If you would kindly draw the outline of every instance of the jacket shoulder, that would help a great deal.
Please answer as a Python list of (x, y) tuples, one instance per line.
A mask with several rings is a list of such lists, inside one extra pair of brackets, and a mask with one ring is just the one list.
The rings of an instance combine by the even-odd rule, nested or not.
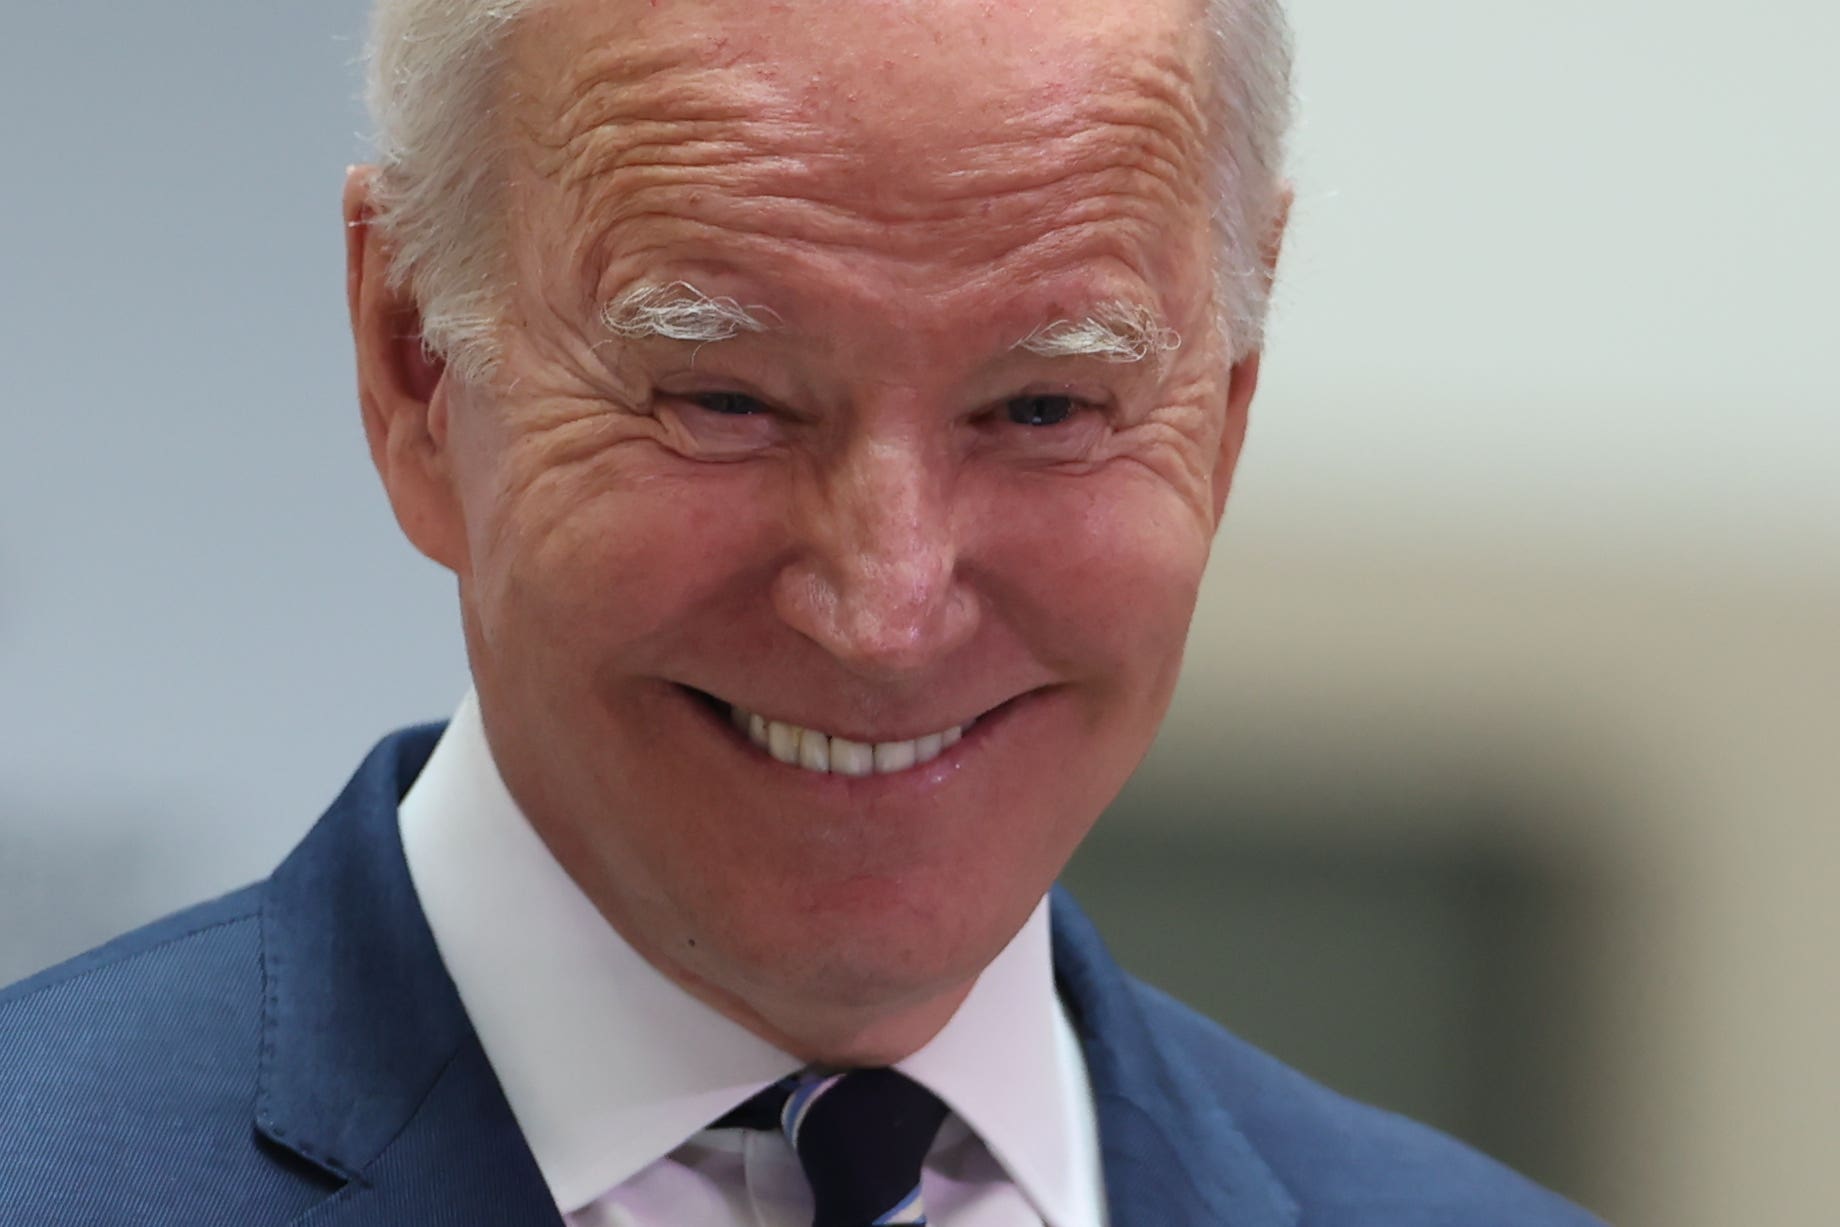
[(0, 1018), (18, 1010), (45, 1007), (44, 993), (81, 992), (77, 986), (94, 975), (151, 958), (157, 968), (176, 953), (168, 948), (183, 945), (220, 928), (237, 925), (257, 919), (260, 906), (260, 887), (250, 886), (218, 898), (195, 905), (118, 936), (96, 947), (0, 989)]
[(1429, 1127), (1337, 1094), (1251, 1045), (1155, 988), (1131, 981), (1144, 1017), (1164, 1045), (1171, 1065), (1190, 1074), (1214, 1102), (1223, 1107), (1299, 1203), (1302, 1222), (1321, 1227), (1461, 1227), (1487, 1222), (1493, 1227), (1601, 1227), (1596, 1217), (1481, 1153)]
[[(261, 887), (251, 887), (167, 917), (0, 991), (0, 1105), (9, 1126), (0, 1132), (0, 1222), (79, 1222), (103, 1225), (269, 1223), (278, 1207), (311, 1205), (300, 1175), (261, 1160), (251, 1137), (263, 1037)], [(176, 1188), (188, 1190), (183, 1208), (170, 1202)]]

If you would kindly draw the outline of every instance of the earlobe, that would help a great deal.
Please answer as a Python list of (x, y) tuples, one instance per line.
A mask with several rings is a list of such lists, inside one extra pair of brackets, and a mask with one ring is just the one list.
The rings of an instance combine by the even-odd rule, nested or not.
[(359, 399), (371, 455), (400, 526), (418, 551), (455, 571), (463, 564), (461, 522), (454, 487), (447, 427), (450, 390), (443, 362), (424, 345), (420, 315), (410, 293), (393, 285), (388, 248), (373, 221), (374, 167), (356, 167), (348, 173), (344, 196), (348, 301), (357, 367)]

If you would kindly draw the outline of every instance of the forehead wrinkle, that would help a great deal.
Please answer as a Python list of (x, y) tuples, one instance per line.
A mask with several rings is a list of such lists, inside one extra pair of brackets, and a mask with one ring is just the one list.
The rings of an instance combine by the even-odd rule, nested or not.
[(1079, 180), (1112, 177), (1143, 185), (1143, 196), (1170, 202), (1189, 196), (1202, 182), (1185, 142), (1173, 138), (1139, 105), (1128, 103), (1092, 111), (1059, 123), (1004, 135), (1001, 139), (962, 144), (932, 154), (903, 168), (915, 185), (909, 193), (919, 214), (932, 202), (947, 206), (990, 198), (1012, 197), (1031, 192), (1049, 192)]
[[(746, 25), (732, 32), (704, 23), (677, 29), (660, 12), (623, 19), (619, 32), (599, 31), (569, 51), (561, 82), (546, 74), (516, 90), (528, 131), (541, 149), (567, 152), (621, 125), (659, 124), (672, 130), (618, 143), (633, 147), (708, 143), (722, 124), (771, 123), (784, 132), (807, 128), (800, 150), (807, 158), (826, 148), (900, 148), (918, 133), (932, 133), (936, 148), (962, 150), (954, 107), (972, 106), (971, 114), (1032, 116), (1050, 121), (1020, 135), (1018, 143), (1106, 120), (1091, 110), (1095, 101), (1155, 104), (1164, 112), (1162, 120), (1189, 150), (1204, 147), (1204, 110), (1199, 98), (1205, 40), (1196, 38), (1192, 18), (1159, 9), (1158, 17), (1180, 17), (1176, 26), (1118, 19), (1035, 65), (1002, 70), (1009, 85), (977, 92), (981, 102), (968, 104), (961, 90), (940, 91), (936, 77), (889, 71), (913, 58), (887, 58), (879, 43), (864, 47), (848, 40), (818, 57), (812, 72), (797, 67), (811, 58), (809, 46), (779, 51)], [(570, 6), (562, 6), (554, 17), (526, 22), (512, 37), (526, 44), (565, 29)], [(918, 7), (911, 22), (928, 29), (937, 54), (945, 52), (944, 34), (924, 21)], [(966, 47), (974, 56), (990, 47), (987, 34)], [(972, 32), (980, 32), (995, 15), (988, 7)], [(876, 106), (842, 105), (868, 95)], [(513, 51), (513, 73), (529, 61)]]
[[(968, 140), (947, 106), (930, 107), (927, 99), (906, 99), (889, 122), (869, 126), (854, 116), (790, 99), (759, 72), (708, 63), (709, 47), (682, 40), (666, 48), (601, 47), (587, 54), (557, 107), (539, 106), (554, 118), (530, 123), (534, 147), (546, 154), (537, 170), (567, 187), (632, 171), (667, 183), (672, 168), (716, 171), (734, 182), (706, 185), (766, 196), (821, 198), (855, 191), (879, 210), (879, 221), (937, 217), (928, 210), (982, 195), (1001, 195), (1079, 174), (1086, 164), (1130, 166), (1173, 185), (1203, 179), (1204, 126), (1189, 67), (1175, 56), (1132, 57), (1103, 67), (1093, 87), (1051, 89), (1028, 97), (1021, 113), (1002, 113), (990, 132)], [(693, 173), (682, 180), (691, 188), (704, 186)], [(602, 196), (618, 196), (621, 185), (614, 182)]]
[[(1151, 287), (1177, 285), (1184, 258), (1179, 244), (1169, 243), (1168, 218), (1147, 206), (1136, 194), (1083, 193), (1050, 221), (1025, 200), (1017, 211), (1029, 224), (1019, 232), (996, 233), (988, 217), (978, 215), (952, 226), (875, 227), (879, 242), (873, 251), (863, 250), (860, 219), (850, 216), (829, 232), (809, 225), (795, 234), (758, 199), (722, 218), (684, 216), (667, 196), (658, 209), (630, 208), (624, 219), (596, 236), (595, 249), (609, 258), (583, 271), (598, 302), (646, 278), (696, 276), (679, 270), (710, 267), (796, 284), (882, 285), (895, 288), (911, 304), (968, 287), (1004, 297), (1016, 285), (1070, 273), (1103, 278), (1121, 290), (1133, 283), (1154, 299), (1162, 296)], [(795, 219), (809, 224), (813, 212), (801, 200), (790, 210)]]
[[(1171, 207), (1206, 201), (1205, 126), (1192, 67), (1177, 54), (1115, 56), (1072, 84), (1054, 84), (1025, 98), (1022, 112), (1002, 112), (968, 142), (950, 123), (958, 112), (910, 93), (879, 131), (831, 108), (801, 106), (752, 69), (714, 60), (720, 40), (687, 38), (659, 48), (617, 39), (576, 59), (568, 80), (545, 91), (555, 104), (526, 109), (550, 116), (531, 125), (541, 177), (565, 192), (563, 228), (550, 231), (586, 261), (574, 266), (591, 287), (605, 276), (613, 253), (630, 269), (637, 249), (665, 249), (680, 255), (741, 239), (813, 250), (848, 249), (906, 265), (922, 277), (947, 260), (986, 262), (992, 274), (1033, 273), (1043, 260), (1078, 251), (1112, 256), (1149, 278), (1152, 262), (1186, 256), (1170, 250)], [(807, 93), (822, 86), (815, 76), (800, 86)]]
[(1129, 58), (1121, 65), (1115, 66), (1113, 74), (1121, 85), (1121, 94), (1134, 95), (1143, 101), (1160, 105), (1176, 120), (1176, 126), (1191, 143), (1198, 147), (1205, 142), (1210, 120), (1203, 100), (1204, 81), (1195, 64), (1168, 53)]
[[(1061, 180), (1118, 169), (1134, 170), (1166, 185), (1171, 196), (1188, 196), (1202, 187), (1204, 162), (1200, 131), (1171, 101), (1140, 95), (1090, 99), (1077, 109), (1053, 108), (1049, 114), (1003, 119), (996, 133), (968, 140), (958, 128), (929, 137), (881, 140), (742, 106), (677, 108), (675, 102), (643, 107), (637, 99), (616, 112), (604, 109), (552, 148), (560, 164), (551, 174), (568, 186), (637, 175), (646, 185), (669, 186), (674, 170), (687, 187), (709, 186), (739, 194), (820, 201), (854, 194), (873, 203), (878, 221), (931, 220), (963, 201), (1055, 186)], [(694, 171), (712, 171), (724, 177), (705, 184)], [(618, 196), (625, 185), (615, 182), (601, 194)]]
[(1123, 65), (1074, 102), (1047, 104), (1036, 114), (1004, 119), (1005, 138), (966, 145), (951, 141), (939, 157), (957, 159), (968, 155), (976, 161), (1013, 166), (1020, 160), (1012, 155), (1037, 153), (1048, 144), (1070, 142), (1099, 154), (1110, 142), (1120, 156), (1119, 164), (1146, 169), (1172, 182), (1191, 180), (1200, 185), (1207, 162), (1207, 121), (1197, 99), (1191, 73), (1176, 60), (1166, 57), (1157, 61)]
[[(973, 223), (951, 229), (910, 227), (902, 243), (883, 242), (866, 262), (856, 229), (791, 235), (758, 210), (721, 221), (685, 218), (674, 213), (638, 214), (610, 231), (599, 247), (620, 253), (613, 267), (597, 269), (596, 282), (605, 283), (609, 274), (628, 281), (656, 262), (720, 251), (726, 263), (741, 268), (805, 268), (859, 281), (875, 275), (917, 297), (939, 292), (945, 286), (976, 284), (998, 288), (1072, 267), (1114, 264), (1144, 283), (1157, 284), (1170, 274), (1155, 261), (1160, 220), (1149, 215), (1121, 227), (1116, 211), (1098, 219), (1082, 218), (1035, 228), (1025, 241), (992, 240)], [(1084, 206), (1089, 211), (1103, 207), (1102, 203)]]
[[(769, 153), (712, 166), (701, 161), (641, 159), (628, 150), (623, 163), (582, 185), (581, 213), (592, 220), (591, 258), (664, 241), (658, 231), (715, 238), (748, 236), (823, 247), (854, 248), (910, 259), (935, 259), (953, 253), (1000, 259), (1008, 251), (1064, 243), (1066, 235), (1087, 228), (1115, 228), (1119, 238), (1146, 251), (1167, 243), (1170, 208), (1188, 203), (1199, 189), (1176, 155), (1159, 148), (1154, 129), (1114, 125), (1070, 134), (1071, 155), (1031, 164), (1006, 152), (1017, 145), (963, 152), (974, 155), (910, 191), (849, 191), (829, 182), (835, 169)], [(1117, 156), (1119, 147), (1143, 151), (1134, 157)]]
[(575, 71), (561, 86), (527, 91), (521, 117), (523, 130), (541, 156), (537, 158), (539, 172), (566, 181), (587, 177), (599, 169), (600, 147), (614, 137), (614, 148), (720, 144), (724, 130), (758, 121), (790, 118), (790, 110), (778, 93), (758, 77), (710, 60), (708, 47), (686, 41), (647, 47), (638, 40), (620, 40), (614, 45), (593, 47), (572, 61)]

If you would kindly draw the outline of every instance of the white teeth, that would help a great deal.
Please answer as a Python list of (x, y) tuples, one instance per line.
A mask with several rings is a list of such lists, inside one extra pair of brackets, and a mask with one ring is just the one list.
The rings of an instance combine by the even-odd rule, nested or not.
[(856, 777), (868, 776), (874, 772), (874, 746), (852, 741), (833, 735), (830, 739), (831, 773)]
[(916, 764), (916, 747), (914, 741), (879, 743), (875, 745), (873, 754), (875, 769), (878, 774), (891, 773), (909, 768)]
[(807, 770), (823, 773), (830, 771), (831, 749), (831, 738), (819, 731), (806, 729), (801, 732), (799, 764)]
[(799, 760), (802, 729), (774, 720), (768, 727), (768, 750), (774, 758), (783, 763), (793, 763)]
[(730, 720), (751, 742), (780, 762), (797, 765), (810, 771), (857, 777), (898, 772), (933, 761), (962, 738), (970, 723), (911, 740), (876, 743), (858, 742), (780, 721), (774, 721), (736, 707), (730, 709)]

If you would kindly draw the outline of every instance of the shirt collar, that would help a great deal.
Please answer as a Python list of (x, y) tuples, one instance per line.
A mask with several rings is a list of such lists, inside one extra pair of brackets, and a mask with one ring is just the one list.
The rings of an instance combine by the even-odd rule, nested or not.
[[(723, 1113), (801, 1063), (693, 997), (641, 958), (611, 927), (549, 852), (512, 799), (494, 763), (474, 695), (469, 693), (400, 807), (402, 841), (412, 880), (445, 965), (558, 1207), (571, 1214), (675, 1149)], [(897, 1067), (934, 1091), (976, 1133), (1050, 1225), (1079, 1221), (1090, 1196), (1080, 1174), (1097, 1163), (1085, 1066), (1053, 985), (1046, 900), (992, 962), (942, 1032)]]
[(1054, 987), (1048, 901), (1044, 898), (1015, 937), (986, 968), (959, 1009), (934, 1039), (895, 1067), (935, 1092), (978, 1136), (1050, 1226), (1100, 1221), (1095, 1195), (1098, 1152), (1090, 1086), (1078, 1039), (1060, 1004)]

